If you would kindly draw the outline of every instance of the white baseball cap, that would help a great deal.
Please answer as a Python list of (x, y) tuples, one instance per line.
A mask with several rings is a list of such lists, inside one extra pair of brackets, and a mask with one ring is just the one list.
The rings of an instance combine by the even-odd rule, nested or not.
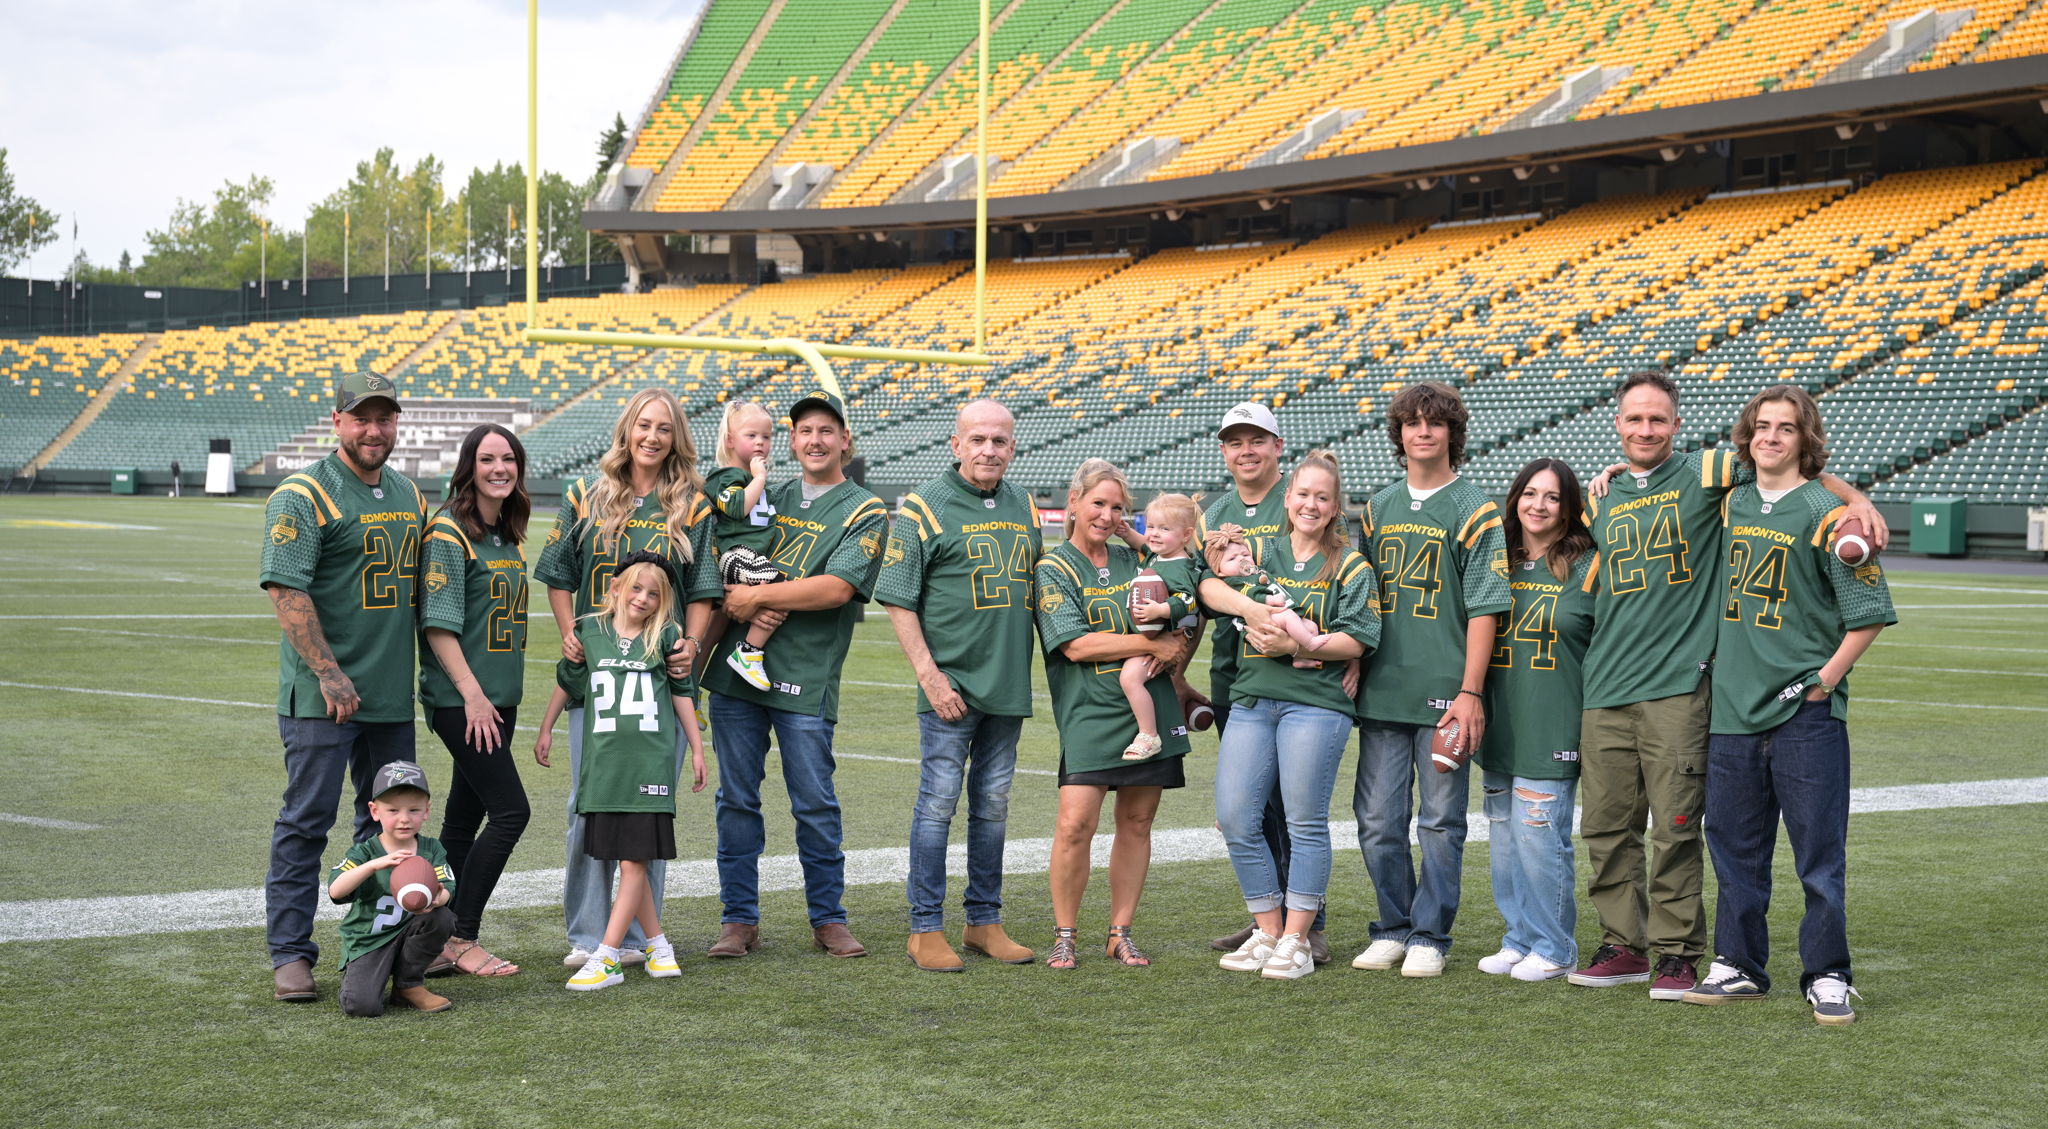
[(1277, 420), (1271, 410), (1265, 405), (1256, 401), (1245, 401), (1226, 411), (1218, 425), (1217, 434), (1219, 438), (1230, 428), (1241, 425), (1247, 425), (1259, 428), (1277, 437), (1280, 435)]

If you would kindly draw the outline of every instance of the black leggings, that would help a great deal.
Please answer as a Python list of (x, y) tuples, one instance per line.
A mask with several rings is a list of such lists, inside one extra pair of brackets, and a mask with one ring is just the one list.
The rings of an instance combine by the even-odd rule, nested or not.
[(470, 746), (465, 737), (465, 710), (459, 707), (434, 709), (431, 725), (453, 757), (453, 772), (446, 793), (441, 840), (456, 879), (456, 891), (450, 903), (455, 919), (453, 937), (473, 941), (478, 937), (483, 910), (529, 820), (530, 808), (510, 745), (517, 708), (502, 707), (498, 747), (488, 754)]

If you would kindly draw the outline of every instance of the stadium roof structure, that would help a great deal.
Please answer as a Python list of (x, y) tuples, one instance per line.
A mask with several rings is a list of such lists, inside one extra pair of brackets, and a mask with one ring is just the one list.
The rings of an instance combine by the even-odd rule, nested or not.
[[(1439, 178), (1527, 168), (1534, 165), (1616, 160), (1652, 165), (1672, 161), (1691, 146), (1832, 127), (1841, 132), (1913, 119), (1934, 120), (1948, 126), (2008, 123), (2017, 115), (2048, 114), (2048, 59), (2037, 55), (1809, 87), (1405, 146), (1387, 150), (1101, 188), (988, 198), (988, 222), (1000, 225), (1193, 209), (1311, 194), (1395, 195)], [(817, 234), (964, 228), (973, 225), (975, 203), (971, 199), (839, 208), (685, 211), (586, 210), (582, 221), (594, 232), (621, 236), (675, 234)]]

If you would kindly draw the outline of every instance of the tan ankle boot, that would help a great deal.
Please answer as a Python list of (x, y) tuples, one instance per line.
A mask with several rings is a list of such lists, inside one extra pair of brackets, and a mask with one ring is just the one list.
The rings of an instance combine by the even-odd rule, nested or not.
[(907, 949), (909, 957), (919, 970), (941, 972), (964, 972), (965, 965), (946, 940), (943, 932), (933, 931), (910, 934)]
[(452, 1002), (447, 998), (434, 993), (422, 985), (396, 989), (392, 995), (391, 1002), (396, 1003), (429, 1013), (442, 1011), (452, 1007)]
[(1004, 963), (1017, 964), (1031, 963), (1035, 958), (1034, 951), (1008, 938), (1001, 923), (979, 926), (967, 926), (964, 937), (965, 948)]

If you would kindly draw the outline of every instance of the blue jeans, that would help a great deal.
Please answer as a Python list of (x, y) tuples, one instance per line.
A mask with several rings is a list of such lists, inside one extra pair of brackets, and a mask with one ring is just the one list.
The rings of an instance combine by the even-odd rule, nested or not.
[(1506, 924), (1502, 947), (1569, 967), (1577, 964), (1575, 870), (1572, 825), (1577, 779), (1538, 779), (1485, 771), (1482, 783), (1484, 810), (1490, 825), (1490, 861), (1494, 898)]
[(709, 706), (720, 779), (715, 798), (718, 866), (723, 923), (759, 924), (758, 861), (765, 844), (761, 793), (771, 728), (780, 754), (783, 778), (796, 824), (795, 837), (807, 895), (808, 916), (813, 928), (847, 921), (841, 901), (845, 886), (841, 812), (834, 789), (833, 724), (814, 716), (773, 709), (712, 692)]
[(934, 711), (918, 714), (921, 756), (919, 789), (912, 816), (907, 887), (912, 932), (941, 931), (947, 885), (947, 855), (951, 820), (964, 790), (968, 799), (967, 880), (963, 903), (968, 926), (995, 924), (1001, 921), (1001, 893), (1008, 804), (1023, 718), (991, 715), (969, 708), (961, 719), (948, 723)]
[[(1467, 834), (1469, 762), (1450, 773), (1435, 772), (1430, 756), (1432, 726), (1363, 721), (1354, 802), (1360, 848), (1375, 891), (1380, 917), (1370, 924), (1369, 937), (1422, 945), (1447, 953), (1460, 898), (1463, 845)], [(1421, 854), (1419, 881), (1407, 837), (1412, 810)], [(1419, 810), (1411, 804), (1411, 792), (1419, 792)]]
[(345, 771), (355, 785), (353, 843), (379, 832), (368, 811), (369, 786), (377, 770), (391, 761), (415, 759), (414, 722), (366, 723), (352, 721), (338, 724), (328, 718), (278, 717), (287, 779), (280, 810), (275, 822), (265, 885), (267, 942), (274, 968), (298, 959), (317, 964), (319, 949), (312, 936), (315, 909), (322, 896), (323, 857), (340, 798)]
[[(1276, 788), (1266, 802), (1262, 814), (1261, 834), (1273, 858), (1280, 885), (1283, 889), (1287, 885), (1290, 863), (1290, 850), (1285, 811), (1280, 793)], [(1211, 677), (1211, 699), (1216, 711), (1215, 727), (1220, 741), (1226, 732), (1230, 711), (1230, 683)], [(1319, 908), (1311, 930), (1319, 932), (1326, 928), (1326, 906)]]
[[(1256, 699), (1231, 705), (1231, 720), (1220, 745), (1215, 796), (1217, 819), (1248, 909), (1255, 914), (1284, 908), (1294, 911), (1319, 911), (1326, 893), (1332, 858), (1327, 816), (1337, 774), (1352, 727), (1351, 718), (1336, 711), (1274, 699)], [(1291, 863), (1283, 879), (1262, 831), (1265, 808), (1276, 787), (1286, 814)]]
[[(584, 707), (568, 709), (571, 786), (568, 798), (568, 817), (563, 902), (565, 926), (571, 948), (593, 952), (601, 945), (610, 917), (616, 862), (592, 858), (586, 851), (585, 821), (576, 811), (584, 726)], [(650, 889), (658, 915), (664, 908), (666, 860), (648, 860)], [(636, 950), (644, 948), (648, 939), (636, 918), (629, 926), (621, 949)], [(678, 773), (687, 749), (687, 734), (677, 734), (676, 768)]]
[(1716, 958), (1753, 975), (1766, 989), (1769, 942), (1767, 915), (1771, 894), (1773, 855), (1781, 811), (1806, 901), (1798, 941), (1803, 966), (1802, 991), (1816, 978), (1828, 973), (1851, 980), (1845, 911), (1846, 834), (1849, 810), (1850, 752), (1845, 723), (1831, 717), (1828, 701), (1805, 701), (1792, 718), (1770, 732), (1745, 735), (1712, 735), (1709, 742), (1705, 835), (1719, 885), (1715, 923)]

